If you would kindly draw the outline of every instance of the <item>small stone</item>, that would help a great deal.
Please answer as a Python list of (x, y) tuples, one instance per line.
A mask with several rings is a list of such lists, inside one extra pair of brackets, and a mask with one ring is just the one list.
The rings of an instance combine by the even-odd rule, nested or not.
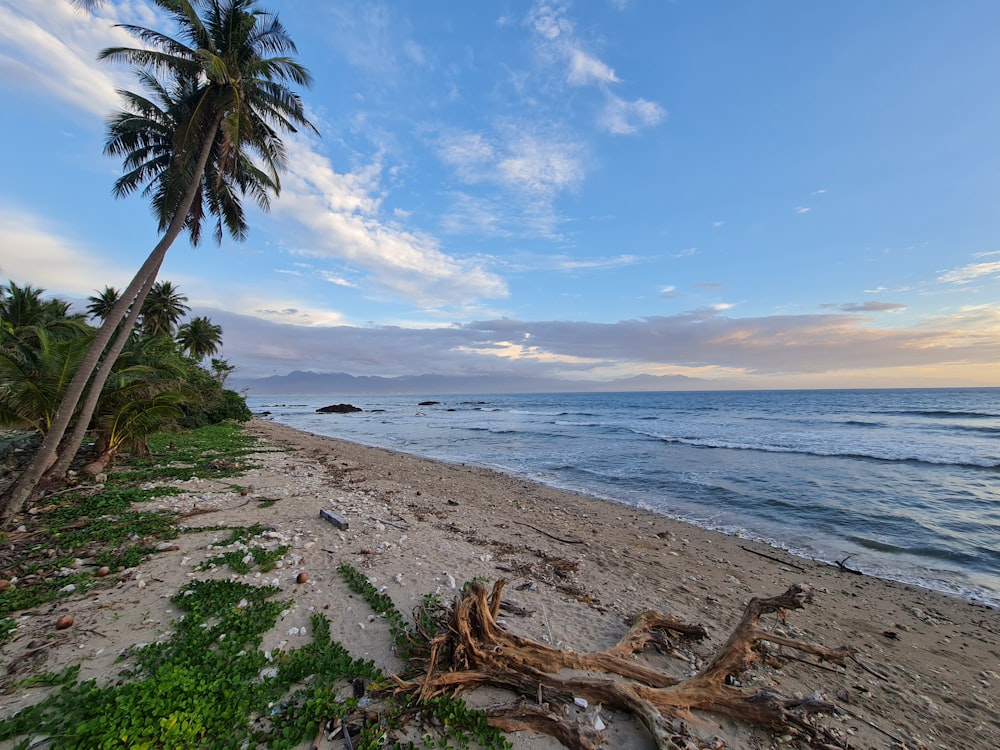
[(98, 577), (104, 577), (110, 574), (110, 568), (107, 566), (103, 566), (98, 569), (97, 574)]
[(56, 629), (65, 629), (71, 627), (75, 622), (73, 617), (68, 615), (62, 615), (56, 622)]
[(307, 572), (303, 571), (298, 574), (296, 578), (296, 584), (302, 584), (308, 581), (309, 577)]

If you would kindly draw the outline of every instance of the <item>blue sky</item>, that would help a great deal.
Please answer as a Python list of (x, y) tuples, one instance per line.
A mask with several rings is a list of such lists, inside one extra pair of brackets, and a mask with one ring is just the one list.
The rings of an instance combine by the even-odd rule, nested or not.
[[(270, 214), (252, 213), (249, 241), (174, 245), (161, 273), (187, 293), (192, 310), (224, 326), (224, 355), (247, 378), (305, 370), (363, 375), (500, 374), (604, 380), (641, 374), (685, 376), (692, 388), (1000, 385), (1000, 44), (1000, 5), (993, 0), (946, 3), (917, 0), (786, 1), (594, 0), (587, 2), (288, 2), (261, 3), (281, 15), (316, 83), (302, 94), (321, 136), (288, 136), (291, 164)], [(0, 277), (79, 301), (109, 284), (122, 288), (156, 241), (155, 224), (141, 198), (114, 200), (110, 191), (121, 165), (102, 155), (105, 118), (118, 107), (115, 88), (137, 88), (128, 70), (94, 61), (101, 47), (134, 43), (114, 22), (166, 27), (143, 1), (110, 2), (90, 16), (63, 0), (0, 1), (0, 176)]]

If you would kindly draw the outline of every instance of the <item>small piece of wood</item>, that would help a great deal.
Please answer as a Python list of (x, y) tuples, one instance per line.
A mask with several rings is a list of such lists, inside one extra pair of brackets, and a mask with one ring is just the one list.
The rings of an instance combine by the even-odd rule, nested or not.
[(741, 549), (747, 552), (786, 566), (801, 572), (806, 572), (805, 569), (795, 564), (767, 554), (750, 549), (745, 546), (741, 545)]
[(345, 530), (349, 528), (349, 522), (342, 517), (335, 514), (331, 511), (324, 509), (320, 509), (320, 517), (328, 521), (341, 530)]

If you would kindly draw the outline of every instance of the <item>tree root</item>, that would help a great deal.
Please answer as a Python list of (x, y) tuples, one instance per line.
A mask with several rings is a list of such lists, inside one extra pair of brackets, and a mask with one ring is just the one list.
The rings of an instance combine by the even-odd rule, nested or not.
[(790, 698), (766, 687), (734, 686), (735, 679), (763, 657), (767, 643), (813, 656), (820, 661), (841, 665), (856, 652), (849, 645), (833, 649), (760, 630), (760, 617), (775, 612), (782, 620), (788, 610), (800, 609), (812, 601), (812, 589), (797, 583), (779, 596), (752, 599), (729, 638), (709, 664), (691, 677), (679, 678), (632, 660), (633, 655), (654, 644), (669, 654), (679, 639), (702, 640), (707, 630), (652, 611), (642, 612), (619, 643), (604, 652), (580, 653), (560, 650), (509, 632), (496, 622), (505, 581), (499, 580), (488, 594), (484, 584), (472, 583), (444, 615), (447, 632), (431, 640), (421, 679), (395, 678), (397, 689), (427, 699), (487, 685), (509, 689), (538, 703), (514, 703), (489, 712), (491, 724), (503, 730), (531, 729), (554, 736), (567, 747), (589, 750), (601, 742), (598, 731), (565, 721), (564, 710), (577, 698), (636, 715), (661, 749), (675, 748), (676, 722), (693, 720), (692, 711), (712, 712), (770, 730), (788, 732), (821, 746), (847, 748), (834, 734), (805, 720), (809, 714), (834, 711), (836, 707), (815, 695), (804, 699)]

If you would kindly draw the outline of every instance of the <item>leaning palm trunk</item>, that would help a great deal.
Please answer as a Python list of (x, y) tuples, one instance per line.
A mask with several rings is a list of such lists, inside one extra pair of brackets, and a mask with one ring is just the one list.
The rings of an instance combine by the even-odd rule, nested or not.
[(152, 288), (159, 270), (157, 265), (150, 273), (112, 343), (103, 359), (104, 366), (98, 367), (89, 386), (74, 429), (65, 442), (56, 462), (45, 475), (54, 478), (59, 478), (65, 475), (81, 447), (100, 398), (104, 385), (112, 370), (112, 366), (117, 360), (129, 339), (141, 313), (142, 303)]
[[(205, 137), (191, 181), (164, 234), (109, 314), (88, 350), (59, 405), (49, 430), (31, 463), (5, 497), (0, 500), (0, 524), (6, 525), (21, 509), (34, 491), (43, 475), (56, 461), (58, 447), (68, 427), (74, 412), (95, 372), (102, 373), (100, 387), (95, 388), (98, 394), (114, 362), (108, 355), (104, 357), (104, 366), (97, 370), (113, 334), (128, 313), (130, 304), (140, 308), (169, 248), (183, 230), (190, 210), (195, 200), (221, 119), (220, 113)], [(93, 412), (93, 405), (90, 413), (79, 417), (84, 424), (88, 423)], [(80, 445), (65, 447), (75, 454)]]

